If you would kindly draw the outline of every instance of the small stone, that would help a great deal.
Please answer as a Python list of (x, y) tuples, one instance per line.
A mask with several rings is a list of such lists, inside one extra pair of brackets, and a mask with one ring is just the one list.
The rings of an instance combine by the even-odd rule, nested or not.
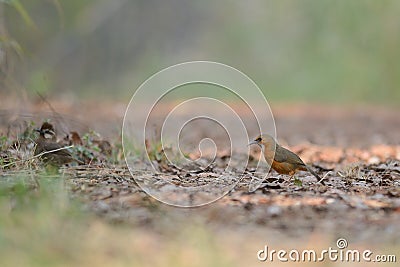
[(372, 156), (372, 157), (368, 159), (368, 164), (377, 164), (381, 161), (380, 160), (377, 156)]
[(329, 198), (326, 200), (326, 204), (329, 204), (327, 205), (334, 203), (336, 200), (333, 198)]
[(272, 216), (277, 216), (281, 214), (282, 212), (282, 208), (278, 206), (274, 205), (267, 208), (267, 213)]

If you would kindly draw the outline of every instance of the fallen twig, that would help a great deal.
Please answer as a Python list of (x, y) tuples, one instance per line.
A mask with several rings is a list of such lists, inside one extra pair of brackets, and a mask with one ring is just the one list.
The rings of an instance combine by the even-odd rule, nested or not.
[(68, 149), (74, 147), (74, 145), (70, 145), (72, 146), (67, 146), (52, 150), (43, 152), (36, 155), (27, 159), (23, 159), (11, 162), (2, 166), (3, 169), (7, 167), (15, 164), (21, 162), (25, 162), (42, 156), (46, 154), (56, 152), (61, 150)]

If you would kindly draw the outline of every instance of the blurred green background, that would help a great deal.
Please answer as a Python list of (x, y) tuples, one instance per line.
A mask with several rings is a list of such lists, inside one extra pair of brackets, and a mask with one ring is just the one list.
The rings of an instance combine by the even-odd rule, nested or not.
[(369, 1), (326, 0), (272, 1), (195, 1), (173, 0), (169, 1), (83, 0), (0, 0), (1, 10), (2, 85), (0, 90), (25, 91), (33, 95), (37, 91), (54, 96), (78, 96), (125, 99), (149, 76), (170, 65), (193, 60), (205, 60), (216, 61), (230, 65), (249, 75), (259, 86), (270, 101), (303, 101), (337, 103), (343, 104), (366, 103), (398, 105), (400, 98), (400, 1), (395, 0)]

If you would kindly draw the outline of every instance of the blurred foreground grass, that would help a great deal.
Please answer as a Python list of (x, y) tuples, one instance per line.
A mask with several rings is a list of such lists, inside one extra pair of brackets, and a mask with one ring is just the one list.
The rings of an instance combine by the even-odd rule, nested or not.
[[(316, 233), (303, 238), (281, 239), (282, 233), (271, 234), (271, 229), (254, 229), (247, 227), (238, 230), (215, 222), (206, 223), (194, 216), (196, 210), (179, 210), (188, 215), (183, 221), (175, 218), (172, 211), (164, 207), (154, 212), (161, 213), (159, 225), (139, 226), (122, 223), (109, 223), (86, 209), (84, 205), (71, 199), (66, 188), (64, 177), (44, 173), (37, 175), (27, 172), (19, 174), (2, 175), (0, 182), (0, 267), (15, 266), (178, 266), (259, 266), (267, 263), (273, 266), (287, 266), (288, 262), (258, 262), (256, 253), (271, 241), (273, 249), (300, 249), (313, 248), (317, 250), (326, 249), (330, 246), (335, 248), (335, 237), (330, 233)], [(383, 251), (387, 253), (396, 254), (399, 250), (398, 246), (390, 246), (386, 244), (350, 244), (362, 249), (370, 249), (375, 252)], [(322, 266), (363, 266), (364, 263), (334, 263), (327, 261), (315, 263), (301, 262), (297, 266), (317, 265)], [(382, 264), (378, 266), (394, 266), (394, 263)], [(163, 228), (165, 222), (170, 224)]]
[(81, 205), (69, 199), (62, 178), (54, 175), (43, 175), (39, 178), (28, 174), (24, 174), (13, 177), (2, 177), (0, 190), (0, 262), (2, 267), (9, 266), (234, 266), (218, 247), (211, 233), (198, 226), (192, 226), (182, 230), (180, 234), (171, 239), (167, 232), (165, 236), (156, 236), (149, 231), (141, 231), (132, 226), (107, 224), (92, 214), (85, 212)]

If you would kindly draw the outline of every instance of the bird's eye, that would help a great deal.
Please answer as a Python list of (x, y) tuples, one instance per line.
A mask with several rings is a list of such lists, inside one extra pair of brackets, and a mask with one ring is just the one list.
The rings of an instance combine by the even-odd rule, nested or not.
[(260, 142), (261, 141), (261, 137), (259, 137), (254, 141)]

